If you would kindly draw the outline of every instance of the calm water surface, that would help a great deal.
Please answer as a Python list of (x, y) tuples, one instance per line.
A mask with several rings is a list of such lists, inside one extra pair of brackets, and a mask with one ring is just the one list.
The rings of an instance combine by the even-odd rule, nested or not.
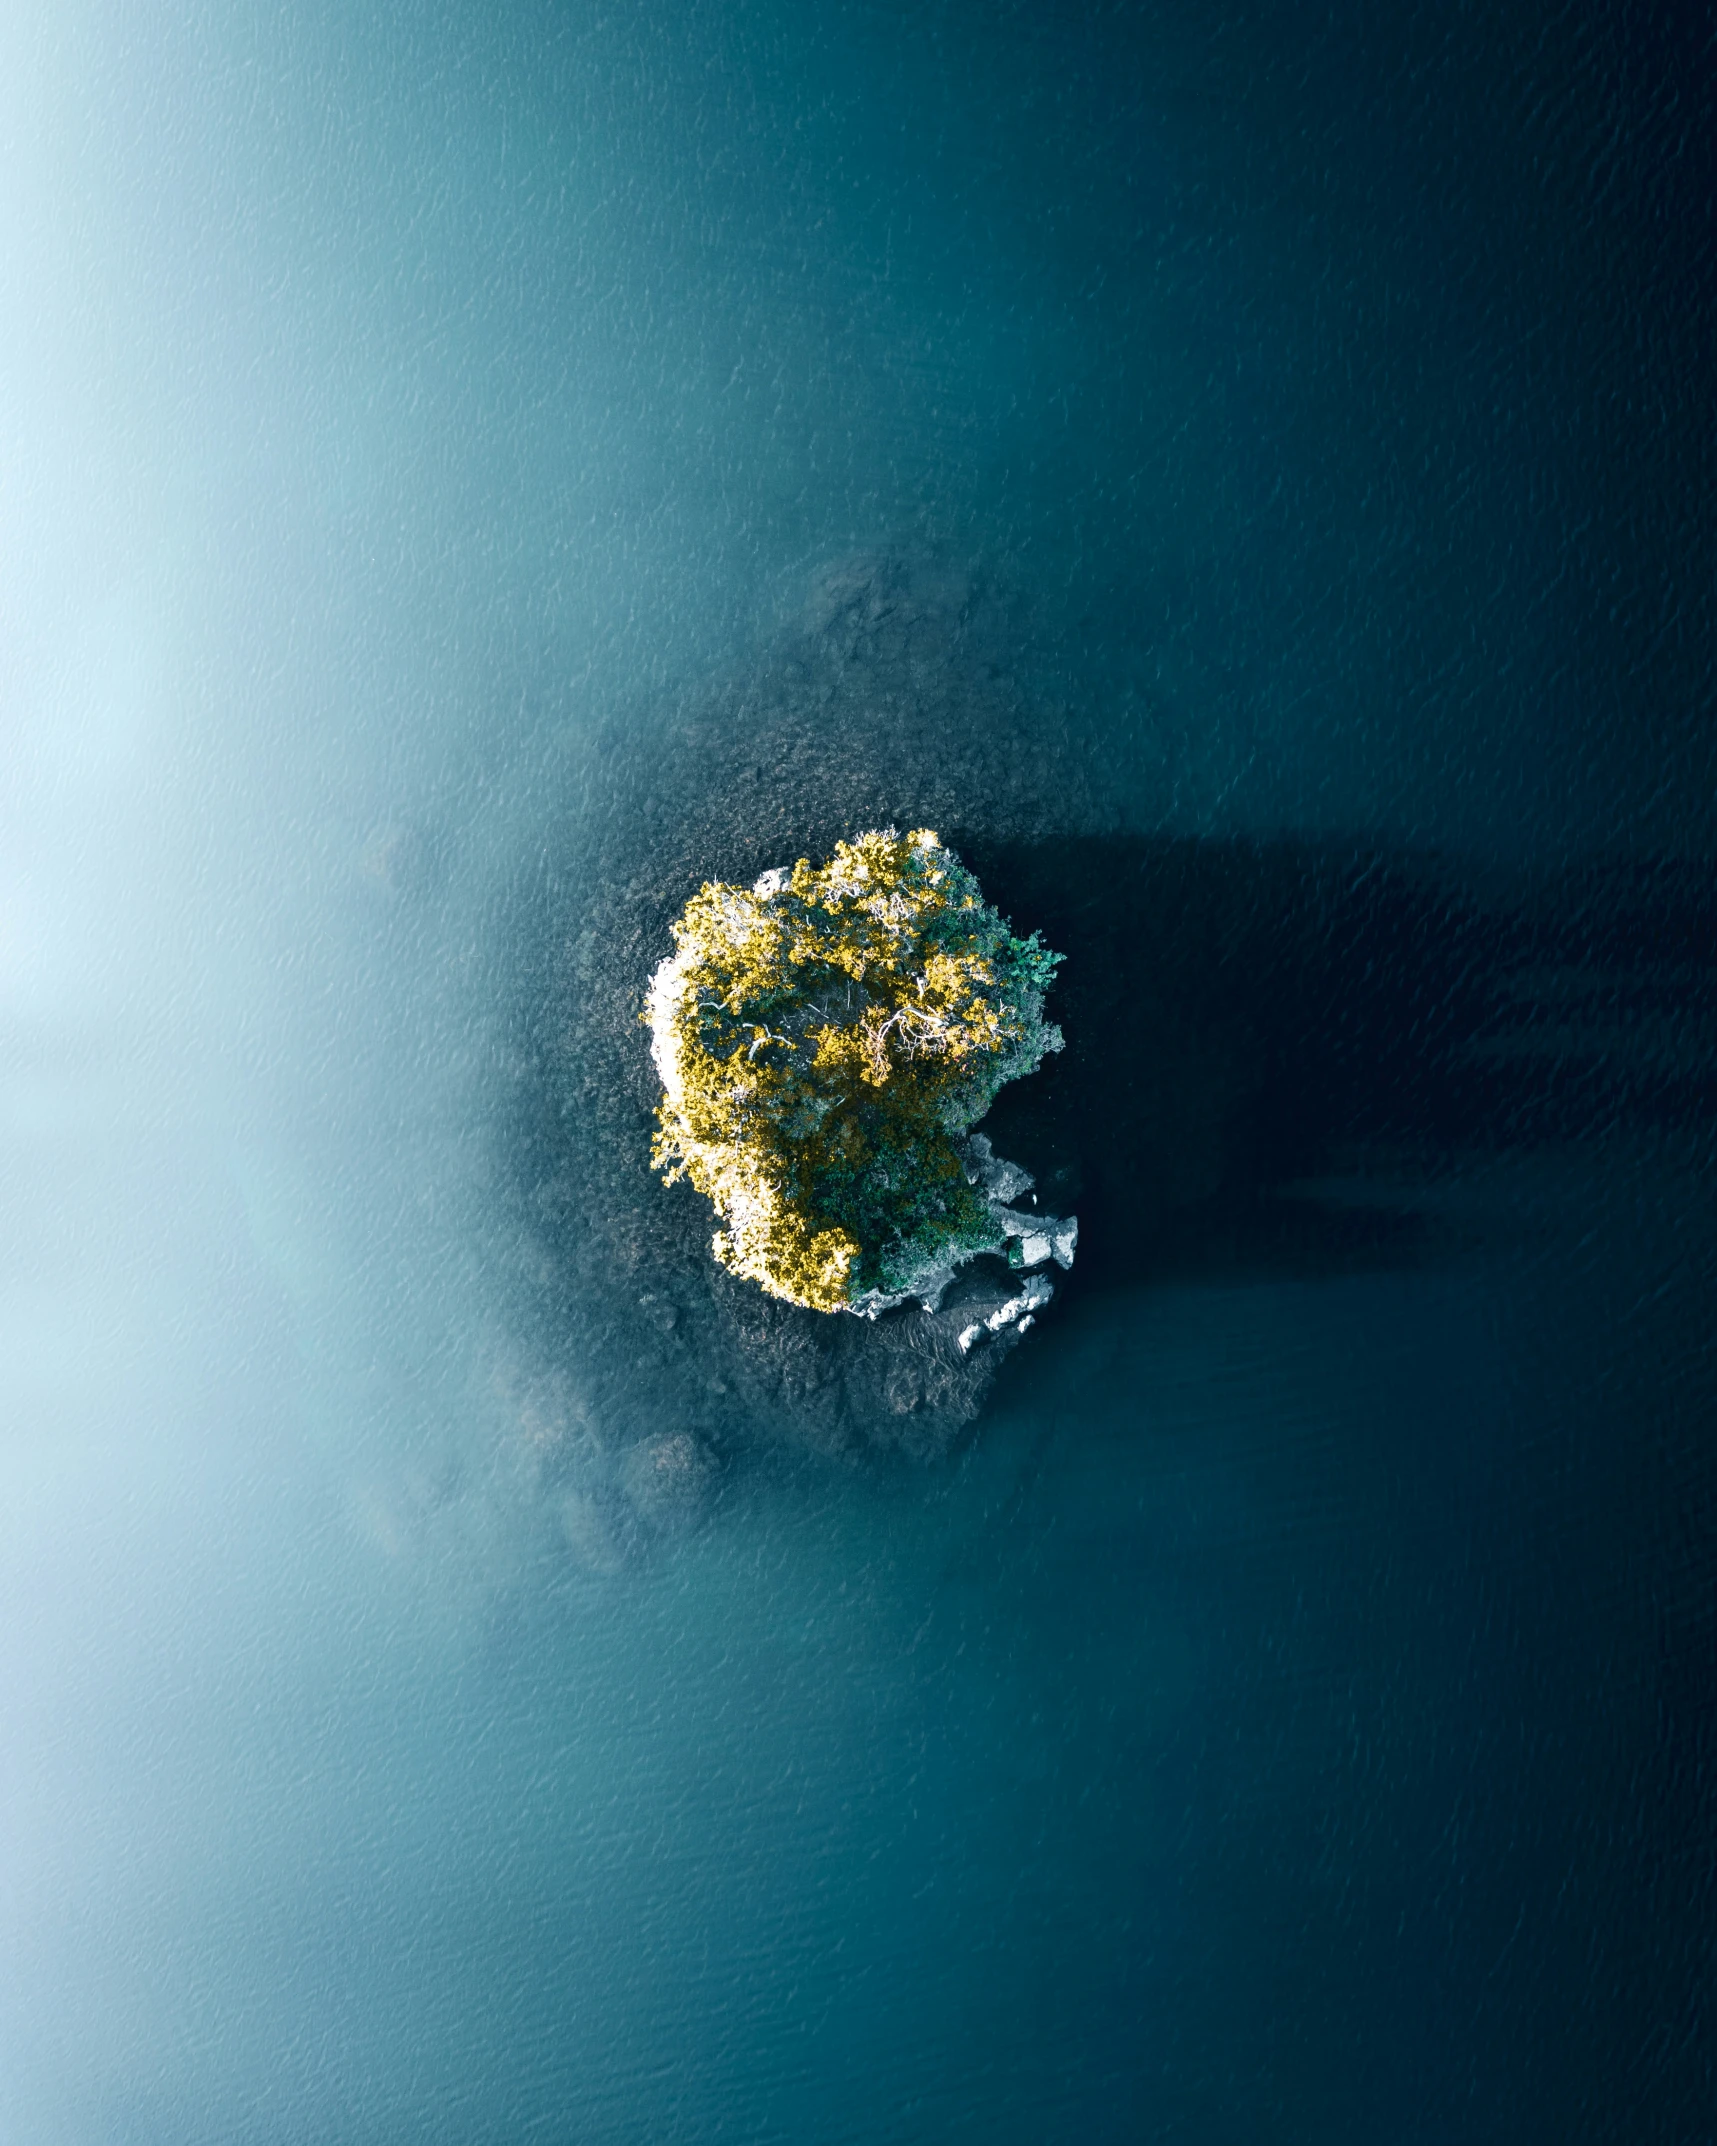
[[(0, 26), (0, 591), (0, 2138), (27, 2146), (380, 2141), (1706, 2140), (1713, 2132), (1713, 1667), (1717, 1637), (1713, 939), (1712, 29), (1697, 11), (844, 7), (116, 8), (89, 0)], [(731, 1439), (702, 1515), (608, 1560), (568, 1537), (531, 1471), (505, 1187), (526, 887), (574, 828), (665, 809), (677, 714), (757, 671), (832, 561), (909, 559), (988, 594), (949, 662), (1036, 708), (1104, 837), (1227, 860), (1253, 838), (1418, 862), (1497, 916), (1530, 905), (1537, 952), (1508, 971), (1523, 1016), (1461, 1092), (1410, 1080), (1428, 938), (1357, 938), (1320, 968), (1296, 1090), (1200, 1179), (1202, 1073), (1170, 1031), (1138, 1046), (1149, 1133), (1091, 1164), (1089, 1257), (942, 1461)], [(1266, 873), (1240, 940), (1213, 942), (1227, 1065), (1283, 1036)], [(902, 809), (975, 749), (905, 642), (892, 658)], [(788, 839), (820, 779), (815, 708), (805, 760), (755, 774)], [(1072, 848), (1068, 913), (1136, 899)], [(1094, 1036), (1102, 982), (1067, 971)]]

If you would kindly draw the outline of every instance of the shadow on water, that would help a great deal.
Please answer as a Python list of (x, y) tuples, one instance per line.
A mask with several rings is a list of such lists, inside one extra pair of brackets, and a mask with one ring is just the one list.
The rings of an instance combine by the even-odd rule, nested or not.
[[(1458, 1248), (1457, 1227), (1423, 1196), (1427, 1182), (1482, 1153), (1709, 1123), (1717, 1096), (1717, 905), (1706, 877), (1674, 868), (1598, 869), (1526, 890), (1485, 888), (1435, 859), (1351, 844), (1094, 835), (1021, 838), (951, 824), (941, 828), (1018, 930), (1037, 929), (1066, 959), (1049, 1003), (1067, 1047), (1002, 1095), (985, 1124), (997, 1150), (1034, 1170), (1044, 1208), (1081, 1217), (1081, 1255), (1065, 1291), (1193, 1278), (1217, 1282), (1402, 1268)], [(654, 1083), (637, 1011), (644, 978), (666, 944), (668, 920), (704, 876), (744, 877), (731, 828), (600, 905), (551, 899), (537, 929), (527, 1030), (502, 1143), (516, 1233), (507, 1258), (516, 1328), (582, 1397), (547, 1407), (556, 1422), (583, 1409), (603, 1444), (672, 1418), (719, 1450), (767, 1424), (824, 1452), (878, 1444), (931, 1458), (974, 1416), (1003, 1353), (956, 1361), (916, 1308), (869, 1325), (779, 1306), (713, 1266), (708, 1208), (685, 1185), (665, 1193), (646, 1164)], [(759, 856), (824, 855), (836, 837), (885, 818), (925, 825), (927, 797), (866, 797), (766, 836)]]
[(1717, 1102), (1717, 903), (1708, 874), (1666, 866), (1592, 869), (1523, 891), (1481, 894), (1434, 861), (1353, 846), (1101, 836), (1011, 845), (957, 830), (950, 837), (1003, 911), (1067, 955), (1051, 1004), (1068, 1044), (1035, 1078), (1005, 1091), (987, 1121), (997, 1148), (1037, 1170), (1047, 1206), (1080, 1212), (1083, 1282), (1338, 1271), (1418, 1260), (1431, 1240), (1424, 1214), (1361, 1190), (1369, 1165), (1409, 1156), (1418, 1171), (1476, 1152), (1707, 1123)]

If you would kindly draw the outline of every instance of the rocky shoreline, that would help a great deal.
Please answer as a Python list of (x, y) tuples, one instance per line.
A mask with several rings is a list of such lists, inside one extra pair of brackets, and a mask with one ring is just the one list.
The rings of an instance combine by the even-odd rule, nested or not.
[[(640, 1012), (675, 913), (705, 879), (754, 880), (786, 854), (821, 854), (866, 825), (944, 823), (1015, 841), (1045, 834), (1045, 796), (1071, 817), (1096, 809), (1063, 722), (1008, 683), (1013, 623), (1005, 601), (934, 560), (862, 559), (814, 576), (804, 608), (733, 674), (650, 714), (616, 715), (571, 768), (560, 846), (522, 899), (515, 1022), (499, 1080), (493, 1139), (498, 1200), (489, 1259), (509, 1340), (495, 1377), (496, 1396), (544, 1496), (564, 1507), (567, 1542), (581, 1562), (598, 1566), (641, 1535), (682, 1524), (714, 1487), (724, 1458), (759, 1443), (841, 1458), (882, 1451), (925, 1462), (945, 1452), (979, 1412), (1000, 1367), (1051, 1299), (1047, 1269), (1071, 1267), (1078, 1224), (1029, 1205), (1030, 1173), (993, 1156), (982, 1134), (967, 1142), (968, 1179), (991, 1203), (998, 1250), (959, 1260), (854, 1318), (835, 1319), (770, 1299), (710, 1259), (710, 1207), (685, 1184), (663, 1191), (648, 1168), (658, 1086)], [(633, 1457), (664, 1437), (685, 1440), (654, 1469)]]

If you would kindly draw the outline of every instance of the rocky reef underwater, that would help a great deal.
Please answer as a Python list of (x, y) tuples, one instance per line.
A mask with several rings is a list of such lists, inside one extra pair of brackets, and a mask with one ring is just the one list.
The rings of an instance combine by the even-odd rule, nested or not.
[(978, 1413), (1001, 1364), (1041, 1316), (1077, 1241), (1053, 1160), (1006, 1161), (980, 1131), (959, 1143), (966, 1181), (994, 1222), (995, 1249), (868, 1306), (874, 1317), (835, 1317), (770, 1295), (711, 1256), (717, 1217), (690, 1184), (661, 1185), (649, 1160), (662, 1086), (641, 1014), (676, 918), (706, 881), (753, 883), (871, 828), (958, 825), (1021, 841), (1044, 834), (1046, 797), (1068, 827), (1096, 798), (1057, 710), (1013, 684), (1001, 660), (1015, 632), (1007, 601), (938, 562), (865, 558), (816, 574), (801, 608), (726, 675), (613, 717), (571, 767), (555, 853), (517, 902), (522, 961), (496, 1142), (508, 1224), (493, 1239), (513, 1343), (502, 1382), (549, 1498), (559, 1500), (574, 1553), (590, 1564), (616, 1559), (638, 1534), (683, 1524), (700, 1506), (728, 1455), (760, 1441), (837, 1457), (887, 1450), (921, 1461), (942, 1454)]
[[(1006, 587), (933, 556), (865, 556), (817, 572), (783, 619), (722, 671), (611, 714), (569, 748), (550, 849), (511, 892), (509, 1028), (487, 1113), (493, 1160), (485, 1255), (505, 1336), (492, 1380), (507, 1434), (575, 1560), (603, 1570), (650, 1537), (693, 1525), (736, 1457), (759, 1449), (932, 1461), (955, 1445), (1057, 1295), (1180, 1275), (1326, 1271), (1438, 1257), (1435, 1209), (1410, 1192), (1443, 1153), (1615, 1131), (1688, 1138), (1714, 1116), (1711, 1054), (1691, 1033), (1716, 998), (1710, 889), (1673, 866), (1594, 868), (1550, 887), (1479, 887), (1465, 868), (1356, 841), (1193, 837), (1128, 825), (1108, 791), (1092, 725), (1034, 655)], [(706, 881), (751, 884), (871, 828), (939, 828), (1004, 917), (1067, 955), (1047, 1005), (1068, 1046), (1004, 1090), (961, 1152), (968, 1183), (1015, 1218), (1015, 1260), (987, 1255), (874, 1318), (832, 1316), (770, 1295), (711, 1256), (712, 1206), (686, 1182), (663, 1189), (649, 1160), (662, 1087), (641, 1014), (676, 918)], [(1625, 999), (1613, 987), (1618, 946), (1631, 968)]]

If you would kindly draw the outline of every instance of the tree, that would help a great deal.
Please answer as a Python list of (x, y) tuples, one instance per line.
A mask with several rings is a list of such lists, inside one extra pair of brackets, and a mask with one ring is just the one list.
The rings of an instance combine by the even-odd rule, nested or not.
[(821, 1311), (862, 1309), (903, 1294), (940, 1261), (1001, 1243), (989, 1202), (970, 1185), (955, 1141), (981, 1118), (1004, 1083), (1033, 1071), (1064, 1039), (1042, 1016), (1043, 998), (1061, 959), (1034, 935), (1019, 940), (934, 831), (863, 833), (817, 870), (805, 858), (746, 887), (706, 882), (674, 923), (675, 950), (653, 974), (645, 1017), (664, 1090), (651, 1160), (669, 1184), (684, 1176), (712, 1202), (725, 1226), (712, 1243), (718, 1260), (778, 1297)]

